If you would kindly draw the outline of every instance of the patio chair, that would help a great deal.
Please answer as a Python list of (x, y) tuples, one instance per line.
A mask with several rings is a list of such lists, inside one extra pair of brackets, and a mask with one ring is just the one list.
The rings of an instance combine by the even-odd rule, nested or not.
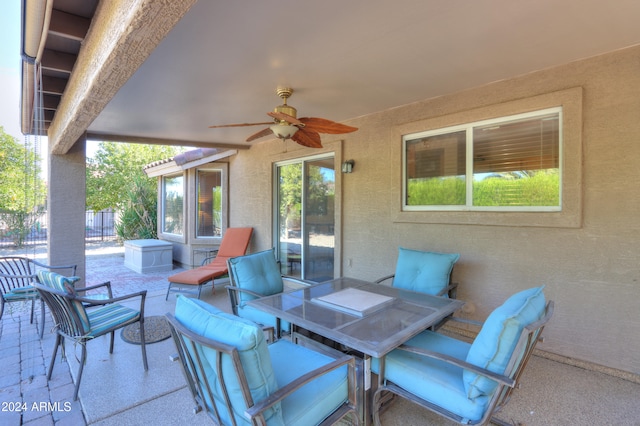
[(274, 255), (274, 249), (228, 259), (228, 265), (230, 284), (226, 287), (228, 292), (233, 313), (238, 316), (245, 318), (262, 325), (267, 329), (275, 330), (276, 338), (280, 338), (282, 331), (286, 332), (290, 331), (290, 324), (262, 311), (247, 305), (247, 301), (283, 292), (284, 285), (279, 266)]
[(451, 298), (456, 298), (457, 289), (458, 283), (451, 283), (451, 272), (460, 255), (455, 254), (419, 251), (400, 247), (396, 266), (396, 270), (394, 274), (383, 277), (374, 282), (381, 283), (389, 279), (393, 279), (392, 286), (408, 290), (425, 293), (438, 296), (447, 296)]
[[(62, 273), (68, 273), (69, 276), (74, 276), (76, 272), (76, 265), (55, 266), (47, 265), (26, 257), (14, 256), (5, 256), (0, 258), (0, 319), (2, 318), (6, 303), (27, 301), (31, 301), (31, 311), (30, 322), (33, 324), (35, 303), (39, 296), (32, 284), (38, 280), (37, 273), (38, 269), (45, 269), (51, 271), (58, 271)], [(39, 335), (42, 339), (44, 331), (45, 317), (44, 303), (41, 299), (41, 317)]]
[(356, 412), (355, 361), (353, 357), (335, 352), (321, 352), (283, 340), (267, 345), (264, 334), (258, 325), (250, 321), (224, 312), (200, 300), (178, 295), (174, 316), (166, 313), (183, 368), (183, 372), (196, 404), (195, 413), (204, 409), (217, 425), (298, 425), (302, 426), (333, 424), (350, 414), (355, 424), (360, 424)]
[[(65, 352), (64, 339), (69, 339), (81, 347), (82, 352), (79, 364), (73, 399), (77, 400), (80, 385), (87, 354), (86, 343), (102, 335), (110, 334), (110, 345), (109, 352), (113, 353), (115, 331), (133, 323), (139, 322), (141, 347), (144, 369), (148, 370), (145, 341), (144, 326), (144, 307), (146, 295), (146, 290), (124, 296), (101, 300), (92, 299), (78, 296), (73, 286), (72, 280), (59, 274), (40, 270), (39, 275), (40, 283), (33, 284), (48, 307), (55, 321), (56, 340), (46, 379), (50, 381), (58, 349), (62, 344), (62, 360), (66, 356)], [(140, 303), (139, 311), (115, 302), (128, 301), (139, 297)]]
[[(248, 227), (244, 228), (228, 228), (224, 234), (216, 256), (205, 258), (200, 267), (175, 274), (168, 278), (169, 283), (165, 299), (167, 301), (170, 291), (181, 291), (196, 294), (199, 299), (202, 287), (209, 282), (212, 282), (213, 291), (215, 292), (214, 279), (228, 274), (227, 265), (227, 258), (244, 255), (248, 247), (252, 234), (253, 228)], [(193, 289), (196, 286), (196, 290), (189, 290), (189, 288)]]
[(510, 297), (505, 303), (490, 314), (472, 344), (430, 331), (425, 331), (383, 357), (372, 361), (372, 371), (378, 375), (378, 388), (374, 396), (374, 424), (380, 425), (379, 416), (386, 392), (403, 397), (446, 418), (462, 424), (507, 424), (493, 417), (508, 401), (519, 380), (545, 325), (552, 316), (554, 304), (551, 300), (546, 305), (542, 286), (520, 292)]

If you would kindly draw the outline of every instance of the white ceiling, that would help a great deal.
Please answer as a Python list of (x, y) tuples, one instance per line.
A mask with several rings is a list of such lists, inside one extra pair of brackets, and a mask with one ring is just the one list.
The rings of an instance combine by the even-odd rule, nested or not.
[(640, 0), (628, 0), (330, 0), (301, 2), (294, 0), (246, 0), (220, 1), (200, 0), (175, 27), (87, 130), (92, 133), (227, 143), (238, 143), (261, 128), (208, 129), (208, 125), (268, 121), (266, 113), (282, 102), (274, 93), (278, 86), (291, 86), (295, 91), (288, 103), (298, 108), (298, 117), (313, 116), (342, 121), (611, 51), (640, 43)]

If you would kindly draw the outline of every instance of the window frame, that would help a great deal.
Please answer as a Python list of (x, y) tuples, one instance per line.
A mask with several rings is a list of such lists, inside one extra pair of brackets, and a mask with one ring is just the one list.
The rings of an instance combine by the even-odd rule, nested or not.
[[(389, 215), (393, 223), (432, 224), (459, 224), (463, 225), (568, 228), (573, 229), (582, 227), (583, 223), (583, 119), (583, 87), (577, 86), (546, 93), (504, 101), (504, 96), (495, 95), (497, 100), (492, 104), (484, 102), (486, 98), (470, 98), (465, 96), (456, 102), (450, 102), (440, 105), (440, 100), (432, 101), (436, 104), (429, 106), (429, 110), (438, 112), (432, 116), (425, 116), (421, 119), (417, 118), (397, 125), (392, 130), (397, 136), (397, 147), (389, 151), (390, 166), (395, 190), (390, 190)], [(472, 122), (550, 108), (563, 106), (562, 126), (563, 130), (562, 191), (562, 210), (549, 212), (487, 211), (402, 211), (402, 180), (404, 176), (402, 168), (402, 136), (407, 134), (459, 125), (461, 123)]]
[[(162, 176), (161, 181), (161, 207), (160, 211), (161, 213), (160, 228), (159, 233), (164, 236), (170, 236), (174, 239), (179, 238), (184, 239), (186, 235), (185, 223), (186, 211), (186, 195), (187, 197), (186, 178), (185, 173), (175, 173)], [(166, 180), (176, 178), (181, 176), (182, 180), (182, 233), (167, 232), (165, 227), (166, 223)]]
[[(193, 188), (194, 200), (193, 204), (194, 218), (191, 222), (190, 230), (192, 241), (200, 243), (206, 242), (209, 243), (215, 243), (221, 241), (222, 237), (228, 226), (228, 167), (227, 163), (211, 163), (199, 167), (193, 168)], [(215, 171), (220, 172), (221, 186), (221, 236), (198, 236), (198, 201), (197, 197), (198, 185), (198, 176), (200, 171), (209, 172)]]
[[(491, 211), (504, 212), (508, 211), (521, 212), (550, 212), (562, 210), (563, 145), (563, 129), (562, 125), (563, 115), (563, 106), (549, 108), (494, 118), (470, 122), (463, 124), (402, 135), (402, 211)], [(528, 119), (533, 119), (546, 116), (551, 114), (558, 114), (558, 128), (559, 138), (558, 142), (559, 164), (559, 204), (555, 206), (477, 206), (473, 204), (474, 160), (474, 130), (480, 128), (495, 125), (502, 125)], [(408, 142), (418, 139), (456, 133), (465, 132), (466, 141), (465, 146), (465, 192), (466, 196), (465, 204), (433, 205), (411, 205), (407, 203), (408, 197), (408, 181), (407, 146)]]

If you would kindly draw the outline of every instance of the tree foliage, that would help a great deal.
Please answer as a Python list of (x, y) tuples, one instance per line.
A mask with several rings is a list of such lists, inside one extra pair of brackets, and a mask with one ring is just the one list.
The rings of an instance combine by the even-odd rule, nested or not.
[(167, 146), (118, 143), (110, 142), (101, 142), (95, 156), (87, 159), (87, 208), (98, 211), (108, 208), (113, 208), (121, 210), (129, 198), (128, 189), (136, 182), (136, 178), (140, 178), (139, 185), (147, 184), (154, 197), (157, 192), (156, 178), (148, 178), (142, 169), (146, 165), (173, 156), (179, 152), (179, 148)]
[(19, 143), (18, 139), (4, 132), (4, 128), (0, 125), (0, 220), (7, 229), (7, 234), (11, 235), (16, 246), (22, 246), (30, 230), (35, 226), (39, 215), (45, 209), (46, 199), (46, 192), (45, 185), (40, 176), (39, 158), (32, 146)]
[(87, 208), (98, 211), (108, 208), (114, 208), (119, 216), (115, 228), (118, 240), (142, 239), (157, 238), (157, 178), (148, 178), (143, 170), (144, 166), (153, 162), (174, 156), (180, 151), (177, 147), (166, 146), (101, 142), (99, 148), (94, 157), (87, 160)]

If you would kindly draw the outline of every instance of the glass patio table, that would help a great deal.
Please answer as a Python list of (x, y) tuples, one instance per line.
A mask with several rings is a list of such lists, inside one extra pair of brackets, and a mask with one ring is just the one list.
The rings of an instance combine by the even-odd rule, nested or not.
[(250, 301), (249, 305), (287, 321), (293, 324), (295, 328), (301, 328), (317, 334), (354, 350), (360, 355), (358, 378), (358, 401), (361, 417), (365, 424), (369, 424), (370, 420), (369, 405), (371, 381), (370, 376), (370, 358), (383, 356), (419, 333), (434, 325), (464, 305), (464, 301), (434, 296), (351, 278), (338, 278), (333, 280)]

